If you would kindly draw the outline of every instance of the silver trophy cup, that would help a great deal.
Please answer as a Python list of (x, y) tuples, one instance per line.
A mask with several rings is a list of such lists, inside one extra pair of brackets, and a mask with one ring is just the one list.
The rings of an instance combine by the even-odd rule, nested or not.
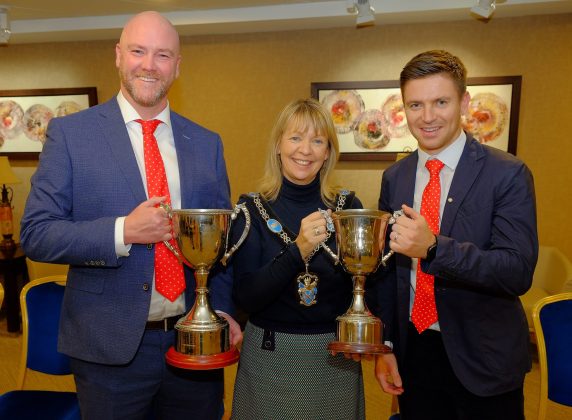
[(383, 326), (381, 320), (371, 314), (366, 305), (364, 294), (365, 279), (367, 275), (376, 271), (379, 265), (390, 257), (390, 253), (383, 257), (386, 230), (388, 225), (394, 221), (390, 213), (377, 210), (357, 209), (335, 211), (332, 216), (335, 227), (339, 261), (347, 272), (353, 276), (353, 301), (347, 312), (337, 318), (337, 328), (336, 341), (330, 342), (327, 349), (338, 352), (374, 354), (391, 352), (390, 348), (382, 343)]
[[(187, 369), (215, 369), (235, 363), (240, 356), (236, 347), (230, 345), (228, 321), (214, 312), (209, 304), (207, 283), (210, 269), (219, 261), (224, 264), (242, 243), (247, 236), (250, 226), (250, 216), (244, 204), (238, 204), (233, 210), (219, 209), (171, 209), (164, 206), (172, 219), (173, 231), (177, 247), (165, 242), (166, 246), (176, 255), (180, 262), (194, 269), (196, 284), (196, 296), (194, 304), (190, 311), (175, 324), (176, 337), (175, 346), (169, 349), (166, 355), (167, 363), (177, 367)], [(231, 224), (242, 210), (246, 220), (245, 227), (237, 243), (228, 251), (228, 246)]]

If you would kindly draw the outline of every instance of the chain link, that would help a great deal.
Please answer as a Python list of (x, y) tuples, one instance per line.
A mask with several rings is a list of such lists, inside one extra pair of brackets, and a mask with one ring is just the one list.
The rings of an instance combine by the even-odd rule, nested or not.
[(346, 198), (349, 193), (348, 192), (344, 190), (339, 196), (338, 202), (336, 207), (335, 211), (339, 211), (342, 210), (345, 204)]
[[(304, 260), (304, 263), (307, 265), (311, 259), (321, 247), (327, 251), (337, 264), (337, 257), (333, 252), (325, 243), (331, 238), (331, 232), (326, 229), (326, 239), (316, 245), (316, 246)], [(261, 201), (259, 195), (260, 194), (251, 194), (251, 195), (256, 206), (263, 220), (268, 224), (270, 218)], [(342, 210), (348, 194), (343, 192), (339, 196), (335, 211), (339, 211)], [(288, 245), (294, 242), (286, 233), (284, 229), (279, 232), (274, 232), (279, 235), (286, 245)]]

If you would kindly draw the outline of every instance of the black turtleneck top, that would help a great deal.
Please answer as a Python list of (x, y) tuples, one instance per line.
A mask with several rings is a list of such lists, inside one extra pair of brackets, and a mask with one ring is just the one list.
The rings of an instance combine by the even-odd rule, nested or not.
[[(351, 276), (343, 271), (341, 264), (335, 266), (329, 255), (321, 248), (310, 261), (309, 271), (316, 274), (319, 278), (316, 303), (310, 307), (300, 304), (297, 276), (305, 271), (305, 266), (297, 246), (294, 242), (299, 231), (302, 219), (319, 208), (324, 210), (328, 208), (321, 199), (319, 177), (307, 185), (298, 185), (284, 179), (278, 198), (273, 202), (266, 203), (272, 210), (276, 219), (285, 227), (292, 242), (287, 246), (280, 236), (269, 229), (253, 201), (252, 197), (242, 196), (239, 202), (246, 204), (251, 216), (252, 224), (246, 240), (233, 256), (234, 283), (234, 297), (237, 304), (248, 315), (251, 322), (259, 327), (287, 333), (322, 333), (335, 331), (336, 327), (335, 319), (350, 307), (353, 291)], [(240, 217), (233, 228), (234, 242), (244, 228), (244, 219)], [(345, 208), (361, 208), (361, 202), (355, 197)], [(326, 243), (336, 253), (335, 234), (332, 234)]]

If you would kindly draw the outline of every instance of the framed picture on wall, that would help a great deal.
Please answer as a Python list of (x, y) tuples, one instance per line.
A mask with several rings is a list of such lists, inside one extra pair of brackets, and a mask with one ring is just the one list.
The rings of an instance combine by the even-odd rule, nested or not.
[(7, 155), (11, 158), (35, 158), (41, 152), (45, 139), (48, 123), (53, 118), (68, 115), (97, 104), (97, 91), (95, 87), (83, 87), (79, 88), (45, 89), (13, 90), (0, 90), (0, 155)]
[[(318, 100), (329, 110), (335, 125), (340, 145), (340, 160), (395, 160), (398, 153), (416, 151), (417, 142), (408, 129), (404, 108), (398, 81), (363, 81), (361, 82), (319, 82), (311, 83), (311, 95)], [(467, 89), (471, 96), (468, 112), (462, 117), (462, 127), (482, 143), (516, 154), (521, 82), (521, 76), (471, 78), (467, 79)]]

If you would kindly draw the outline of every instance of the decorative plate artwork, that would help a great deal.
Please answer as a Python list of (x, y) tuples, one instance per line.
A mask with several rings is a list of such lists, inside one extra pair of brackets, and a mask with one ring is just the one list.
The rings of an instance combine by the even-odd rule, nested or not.
[(371, 109), (362, 113), (356, 122), (354, 130), (354, 141), (356, 145), (364, 149), (371, 150), (380, 149), (384, 147), (388, 144), (390, 139), (387, 134), (387, 128), (385, 124), (383, 115), (381, 111), (376, 109)]
[(463, 117), (463, 127), (475, 136), (479, 141), (483, 143), (491, 141), (497, 138), (504, 130), (508, 121), (508, 112), (507, 105), (498, 95), (488, 92), (486, 93), (479, 93), (472, 97), (470, 101), (467, 113)]
[(30, 106), (24, 115), (24, 134), (30, 139), (34, 141), (40, 141), (44, 144), (48, 123), (54, 116), (53, 111), (45, 105), (39, 104)]
[(365, 108), (363, 100), (359, 94), (354, 90), (340, 90), (329, 93), (322, 101), (322, 103), (331, 114), (337, 133), (344, 134), (351, 132), (357, 119)]
[(72, 101), (62, 101), (55, 110), (55, 116), (58, 117), (64, 116), (78, 112), (83, 108), (76, 102)]
[(14, 138), (22, 132), (24, 112), (19, 104), (11, 100), (7, 100), (5, 101), (0, 101), (0, 138), (1, 140)]
[(383, 104), (381, 108), (388, 133), (390, 138), (398, 138), (403, 137), (409, 133), (403, 102), (400, 94), (394, 94), (389, 96)]

